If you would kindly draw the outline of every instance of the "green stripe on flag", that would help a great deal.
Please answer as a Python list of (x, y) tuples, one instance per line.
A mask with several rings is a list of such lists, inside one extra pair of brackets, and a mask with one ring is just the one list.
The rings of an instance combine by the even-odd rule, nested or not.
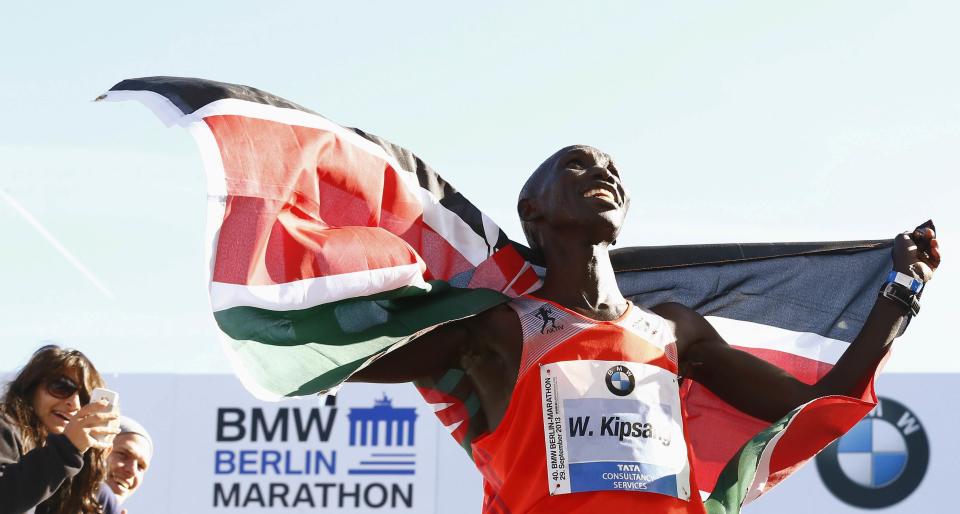
[(370, 358), (397, 344), (404, 343), (423, 330), (449, 321), (471, 316), (510, 300), (504, 294), (488, 289), (455, 289), (443, 281), (431, 281), (430, 292), (411, 286), (363, 298), (346, 300), (295, 311), (277, 311), (253, 307), (236, 307), (213, 313), (221, 330), (231, 338), (231, 347), (246, 368), (247, 374), (268, 391), (285, 396), (299, 396), (326, 391), (346, 379)]
[(481, 407), (479, 397), (475, 394), (471, 394), (464, 403), (468, 416), (472, 417), (479, 411)]
[(272, 345), (292, 346), (322, 340), (325, 345), (349, 345), (380, 337), (404, 337), (437, 324), (470, 316), (509, 300), (507, 296), (489, 289), (468, 289), (454, 288), (441, 281), (430, 281), (431, 291), (409, 286), (366, 297), (349, 299), (300, 310), (280, 311), (248, 306), (235, 307), (215, 312), (214, 316), (222, 331), (234, 339), (255, 341)]
[(435, 389), (446, 394), (451, 394), (466, 374), (463, 370), (454, 368), (447, 371), (435, 385)]
[(744, 444), (741, 448), (727, 463), (718, 477), (715, 487), (704, 505), (709, 514), (739, 514), (743, 503), (747, 496), (756, 476), (757, 470), (761, 457), (764, 451), (774, 438), (785, 430), (795, 416), (805, 405), (798, 407), (756, 435)]

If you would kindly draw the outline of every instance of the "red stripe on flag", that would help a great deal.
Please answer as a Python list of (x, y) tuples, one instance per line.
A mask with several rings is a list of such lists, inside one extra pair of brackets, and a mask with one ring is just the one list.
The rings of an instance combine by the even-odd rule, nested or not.
[(501, 291), (508, 285), (508, 278), (496, 264), (495, 258), (490, 258), (479, 264), (466, 287), (471, 289), (476, 288), (486, 288)]
[[(229, 197), (219, 240), (213, 280), (224, 283), (262, 285), (288, 282), (299, 279), (333, 275), (342, 273), (412, 264), (418, 262), (418, 255), (405, 241), (381, 228), (373, 227), (356, 227), (328, 228), (323, 223), (306, 216), (294, 206), (283, 205), (279, 202), (247, 197)], [(383, 249), (377, 253), (364, 252), (365, 247)]]
[[(472, 288), (482, 287), (502, 291), (507, 294), (515, 297), (527, 291), (537, 282), (538, 278), (532, 268), (528, 268), (521, 274), (522, 268), (527, 263), (512, 245), (507, 245), (499, 250), (489, 259), (478, 266), (467, 287)], [(509, 285), (509, 290), (503, 291)]]
[(536, 284), (539, 279), (535, 272), (532, 268), (528, 268), (516, 281), (511, 288), (513, 293), (518, 296), (528, 291)]
[[(689, 430), (698, 485), (704, 490), (713, 490), (718, 476), (727, 463), (745, 443), (762, 430), (769, 426), (769, 422), (745, 414), (729, 405), (700, 384), (690, 381), (681, 391), (682, 399), (686, 406)], [(802, 382), (810, 384), (814, 383), (831, 369), (832, 365), (811, 359), (776, 350), (741, 347), (736, 348), (754, 355), (786, 371)], [(782, 438), (777, 448), (783, 447)], [(791, 430), (785, 437), (795, 433)]]
[(770, 424), (769, 423), (747, 415), (735, 409), (704, 387), (692, 381), (686, 381), (687, 386), (681, 389), (681, 397), (687, 413), (687, 432), (690, 438), (693, 464), (698, 485), (703, 490), (712, 491), (723, 468), (744, 443)]
[(415, 254), (424, 255), (430, 276), (446, 279), (471, 267), (468, 261), (443, 238), (423, 222), (421, 201), (399, 180), (398, 173), (383, 160), (342, 140), (334, 132), (233, 115), (204, 118), (220, 146), (229, 197), (214, 270), (214, 281), (238, 284), (274, 284), (350, 272), (384, 268), (417, 261)]
[(874, 408), (875, 403), (844, 397), (825, 397), (814, 401), (797, 414), (786, 431), (777, 443), (770, 461), (771, 487), (793, 472), (795, 468), (848, 431)]

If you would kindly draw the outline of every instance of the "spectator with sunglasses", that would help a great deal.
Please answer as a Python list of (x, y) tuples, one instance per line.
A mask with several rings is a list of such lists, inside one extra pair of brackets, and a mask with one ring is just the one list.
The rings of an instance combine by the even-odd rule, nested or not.
[(117, 415), (104, 403), (89, 403), (91, 390), (104, 385), (104, 381), (88, 358), (79, 351), (48, 345), (39, 349), (8, 385), (0, 403), (0, 514), (111, 514), (116, 504), (108, 488), (101, 486), (106, 474), (106, 455), (118, 430)]

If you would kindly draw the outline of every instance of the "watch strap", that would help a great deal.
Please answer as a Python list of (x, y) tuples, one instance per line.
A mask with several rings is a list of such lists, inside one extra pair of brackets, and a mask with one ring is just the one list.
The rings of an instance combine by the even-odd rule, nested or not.
[(919, 313), (920, 307), (919, 301), (916, 294), (906, 286), (897, 282), (886, 282), (880, 290), (880, 295), (901, 305), (907, 312), (911, 316), (915, 316)]
[(886, 279), (886, 283), (896, 283), (905, 286), (914, 294), (918, 294), (922, 291), (924, 284), (921, 280), (915, 278), (909, 275), (893, 270), (888, 275)]

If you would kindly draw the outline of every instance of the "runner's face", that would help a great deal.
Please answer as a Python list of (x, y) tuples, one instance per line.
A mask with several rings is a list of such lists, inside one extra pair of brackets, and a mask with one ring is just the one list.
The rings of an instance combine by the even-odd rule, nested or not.
[(610, 156), (592, 147), (576, 145), (562, 149), (551, 157), (552, 165), (546, 176), (537, 202), (546, 221), (551, 224), (595, 227), (602, 239), (614, 240), (622, 225), (629, 203), (629, 194), (622, 184), (619, 173)]

